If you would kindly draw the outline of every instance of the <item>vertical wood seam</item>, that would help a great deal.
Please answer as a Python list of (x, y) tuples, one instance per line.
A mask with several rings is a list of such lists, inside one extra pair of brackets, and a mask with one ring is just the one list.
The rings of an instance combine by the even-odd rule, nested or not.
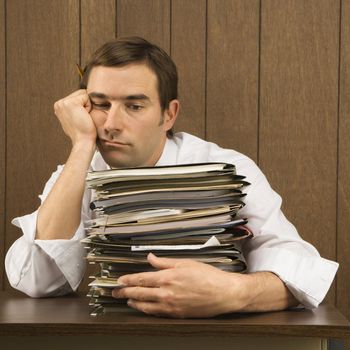
[(257, 164), (260, 165), (260, 119), (261, 97), (261, 46), (262, 18), (262, 0), (259, 0), (259, 22), (258, 29), (259, 27), (258, 40), (258, 73), (257, 90), (258, 88), (257, 97), (257, 145), (256, 156)]
[(173, 4), (172, 0), (169, 0), (169, 55), (171, 58), (172, 54), (172, 8)]
[(79, 0), (79, 25), (79, 41), (78, 39), (79, 45), (79, 64), (81, 68), (82, 66), (82, 13), (81, 15), (82, 8), (81, 4), (82, 0)]
[[(338, 262), (338, 243), (339, 211), (339, 154), (339, 150), (340, 144), (339, 146), (340, 126), (340, 108), (341, 86), (341, 81), (340, 77), (341, 71), (341, 46), (342, 40), (341, 42), (342, 26), (342, 0), (339, 0), (339, 27), (338, 50), (338, 85), (337, 118), (337, 139), (336, 152), (337, 156), (336, 177), (336, 214), (335, 237), (336, 241), (335, 250), (335, 257)], [(338, 306), (338, 278), (336, 278), (334, 282), (335, 286), (335, 305)]]
[(115, 0), (115, 38), (119, 37), (118, 36), (118, 0)]
[(206, 23), (205, 24), (205, 66), (204, 71), (205, 69), (204, 86), (205, 84), (204, 99), (205, 106), (204, 113), (204, 139), (207, 140), (207, 113), (208, 109), (207, 96), (207, 92), (208, 78), (207, 80), (208, 74), (208, 0), (206, 0), (205, 5), (206, 6), (205, 19)]
[(4, 158), (5, 166), (4, 177), (4, 181), (3, 214), (3, 223), (2, 225), (4, 234), (2, 239), (3, 251), (3, 255), (4, 253), (2, 264), (3, 264), (2, 279), (2, 290), (5, 290), (5, 280), (6, 276), (5, 269), (5, 260), (6, 250), (5, 252), (6, 244), (6, 224), (7, 212), (6, 208), (7, 196), (7, 0), (4, 0), (4, 57), (4, 102), (4, 128), (5, 126), (4, 135)]

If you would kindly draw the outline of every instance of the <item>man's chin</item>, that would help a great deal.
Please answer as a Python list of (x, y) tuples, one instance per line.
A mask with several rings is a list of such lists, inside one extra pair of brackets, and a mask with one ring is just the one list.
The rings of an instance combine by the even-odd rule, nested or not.
[(110, 151), (106, 151), (104, 150), (100, 147), (98, 147), (100, 153), (105, 162), (112, 168), (121, 168), (132, 167), (136, 167), (141, 166), (136, 164), (135, 160), (131, 159), (126, 155), (121, 153), (122, 152)]
[(122, 168), (129, 167), (129, 166), (125, 160), (123, 162), (123, 160), (116, 157), (114, 157), (109, 154), (105, 152), (102, 152), (100, 151), (102, 157), (107, 164), (112, 168)]

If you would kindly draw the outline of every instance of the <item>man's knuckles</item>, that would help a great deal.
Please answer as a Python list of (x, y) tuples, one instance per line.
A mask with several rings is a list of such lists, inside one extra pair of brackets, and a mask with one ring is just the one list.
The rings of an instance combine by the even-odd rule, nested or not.
[(160, 288), (159, 291), (159, 300), (165, 305), (169, 305), (167, 306), (172, 307), (176, 306), (176, 299), (177, 301), (176, 295), (174, 292), (174, 291), (164, 288)]
[(62, 99), (54, 103), (54, 109), (55, 111), (59, 111), (67, 109), (70, 109), (79, 105), (83, 106), (81, 105), (83, 104), (79, 104), (75, 99)]
[(74, 96), (69, 96), (59, 100), (54, 103), (54, 111), (56, 112), (77, 107), (84, 107), (85, 103), (89, 104), (89, 99), (86, 93), (82, 94), (81, 94)]

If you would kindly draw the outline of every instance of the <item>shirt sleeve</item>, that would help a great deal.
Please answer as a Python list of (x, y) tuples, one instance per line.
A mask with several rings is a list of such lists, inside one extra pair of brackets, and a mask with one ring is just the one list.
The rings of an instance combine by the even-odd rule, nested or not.
[(248, 218), (248, 227), (252, 230), (254, 237), (246, 242), (242, 248), (247, 262), (248, 272), (268, 271), (277, 275), (284, 283), (297, 300), (307, 308), (314, 308), (318, 306), (327, 294), (338, 268), (338, 263), (322, 258), (314, 246), (302, 239), (295, 228), (286, 218), (281, 210), (282, 201), (280, 196), (272, 190), (266, 178), (254, 162), (249, 160), (245, 166), (239, 170), (239, 174), (248, 174), (247, 179), (252, 184), (247, 188), (245, 200), (246, 205), (242, 210), (240, 214)]
[[(77, 289), (83, 277), (85, 270), (85, 251), (80, 241), (85, 235), (83, 221), (89, 218), (90, 212), (89, 206), (90, 198), (90, 191), (86, 190), (84, 195), (82, 215), (80, 225), (72, 238), (68, 240), (64, 239), (52, 240), (41, 240), (35, 239), (37, 216), (38, 210), (31, 214), (16, 218), (12, 220), (13, 224), (22, 230), (23, 235), (15, 241), (6, 254), (5, 263), (6, 272), (11, 286), (23, 292), (32, 297), (56, 296), (69, 293)], [(43, 193), (39, 197), (43, 203), (63, 169), (63, 166), (58, 166), (57, 171), (53, 173), (49, 180), (46, 184)]]

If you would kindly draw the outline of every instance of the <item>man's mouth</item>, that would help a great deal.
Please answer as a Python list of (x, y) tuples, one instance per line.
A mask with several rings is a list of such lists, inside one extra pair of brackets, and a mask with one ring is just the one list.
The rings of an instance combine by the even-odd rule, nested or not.
[(128, 144), (123, 142), (118, 141), (114, 141), (103, 139), (100, 138), (99, 141), (101, 144), (106, 146), (113, 147), (120, 147), (125, 146)]

